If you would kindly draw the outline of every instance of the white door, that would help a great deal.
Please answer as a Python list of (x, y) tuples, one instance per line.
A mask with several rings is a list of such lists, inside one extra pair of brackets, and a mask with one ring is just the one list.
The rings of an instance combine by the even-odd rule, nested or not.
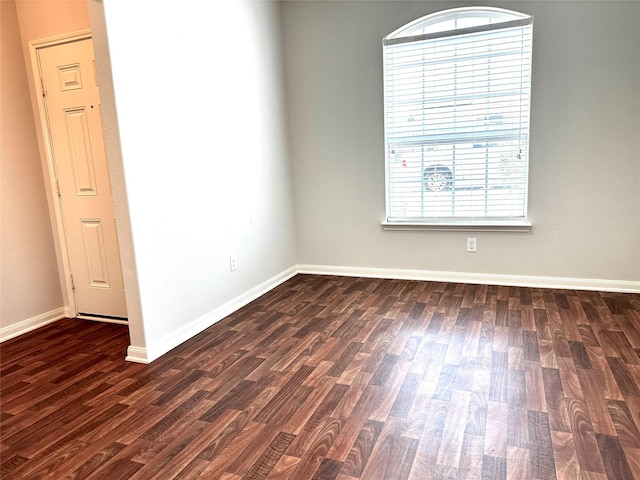
[(99, 92), (97, 83), (93, 47), (91, 38), (38, 48), (38, 58), (48, 123), (50, 147), (58, 185), (67, 251), (73, 282), (77, 311), (81, 315), (127, 318), (127, 314), (116, 231), (114, 211), (102, 130)]

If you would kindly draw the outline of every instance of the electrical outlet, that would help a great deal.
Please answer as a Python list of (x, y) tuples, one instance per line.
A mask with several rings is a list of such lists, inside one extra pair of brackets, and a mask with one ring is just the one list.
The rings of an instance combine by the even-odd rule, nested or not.
[(233, 254), (229, 256), (229, 261), (230, 271), (232, 271), (232, 272), (237, 270), (237, 261), (236, 256), (237, 255)]
[(472, 237), (468, 237), (467, 240), (467, 252), (471, 252), (473, 253), (477, 252), (477, 238)]

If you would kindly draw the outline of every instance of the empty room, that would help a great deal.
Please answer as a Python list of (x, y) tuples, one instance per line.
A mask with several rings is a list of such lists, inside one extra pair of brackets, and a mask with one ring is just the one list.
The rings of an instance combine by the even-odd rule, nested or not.
[(4, 479), (434, 479), (640, 479), (640, 72), (640, 1), (154, 0), (1, 0), (0, 476)]

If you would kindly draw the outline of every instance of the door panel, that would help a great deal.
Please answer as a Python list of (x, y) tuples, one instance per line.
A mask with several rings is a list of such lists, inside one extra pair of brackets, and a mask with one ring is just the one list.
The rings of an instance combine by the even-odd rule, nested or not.
[(58, 181), (64, 229), (78, 313), (123, 318), (127, 317), (112, 199), (101, 122), (99, 93), (94, 65), (93, 47), (90, 38), (56, 45), (44, 47), (37, 50), (43, 85), (49, 130), (50, 144)]
[(93, 220), (85, 219), (81, 221), (83, 227), (85, 252), (89, 273), (89, 282), (92, 287), (110, 288), (109, 275), (109, 271), (107, 263), (107, 256), (105, 246), (104, 232), (102, 227), (102, 223), (99, 219)]
[(88, 121), (85, 109), (65, 109), (66, 132), (69, 148), (69, 158), (75, 182), (75, 195), (97, 195), (94, 164), (94, 160), (90, 146)]

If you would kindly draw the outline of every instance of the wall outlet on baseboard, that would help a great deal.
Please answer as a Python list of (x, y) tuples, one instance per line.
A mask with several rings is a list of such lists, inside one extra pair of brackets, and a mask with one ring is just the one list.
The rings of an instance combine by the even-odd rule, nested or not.
[(473, 253), (477, 252), (477, 238), (473, 237), (467, 237), (467, 252), (469, 252)]
[(236, 256), (235, 254), (231, 254), (230, 256), (229, 254), (229, 261), (230, 271), (232, 271), (232, 272), (237, 270), (237, 261)]

